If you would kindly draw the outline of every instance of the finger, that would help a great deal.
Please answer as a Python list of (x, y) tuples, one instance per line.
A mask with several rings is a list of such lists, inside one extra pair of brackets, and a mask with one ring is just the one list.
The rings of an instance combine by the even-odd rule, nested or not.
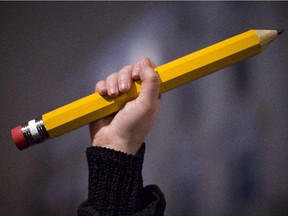
[(159, 78), (157, 74), (154, 70), (154, 67), (151, 62), (149, 58), (145, 58), (141, 61), (140, 66), (140, 78), (142, 82), (142, 85), (140, 93), (138, 98), (143, 103), (149, 105), (147, 106), (152, 106), (153, 104), (158, 102), (159, 96)]
[(141, 61), (140, 61), (134, 65), (132, 71), (132, 79), (137, 80), (141, 79), (140, 78), (140, 65)]
[(132, 66), (125, 66), (124, 68), (119, 71), (118, 78), (118, 85), (119, 91), (123, 93), (128, 91), (130, 89), (132, 82), (131, 76), (132, 70)]
[(109, 75), (106, 80), (106, 82), (107, 92), (110, 97), (115, 97), (119, 94), (118, 83), (118, 73), (114, 73), (110, 75)]
[(96, 84), (95, 89), (95, 91), (99, 93), (101, 95), (107, 95), (107, 92), (106, 81), (102, 80), (103, 81), (100, 81)]

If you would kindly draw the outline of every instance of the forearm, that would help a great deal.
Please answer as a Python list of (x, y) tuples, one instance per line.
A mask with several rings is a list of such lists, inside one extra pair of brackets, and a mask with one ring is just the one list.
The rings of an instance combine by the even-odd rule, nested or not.
[[(109, 149), (98, 147), (91, 147), (87, 149), (87, 157), (89, 169), (89, 187), (88, 200), (86, 201), (84, 209), (80, 207), (78, 211), (78, 215), (94, 215), (96, 212), (100, 215), (129, 215), (141, 209), (142, 201), (143, 184), (142, 175), (142, 168), (145, 146), (143, 145), (135, 156)], [(89, 214), (87, 211), (89, 208)]]

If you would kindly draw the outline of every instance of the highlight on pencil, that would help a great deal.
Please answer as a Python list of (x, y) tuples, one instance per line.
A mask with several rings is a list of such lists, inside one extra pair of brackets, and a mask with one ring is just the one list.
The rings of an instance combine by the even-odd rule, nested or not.
[[(160, 94), (192, 81), (253, 56), (262, 52), (277, 36), (281, 34), (285, 30), (250, 30), (229, 38), (220, 42), (155, 68), (155, 70), (158, 74), (160, 79)], [(141, 82), (134, 82), (130, 91), (113, 99), (107, 96), (102, 96), (98, 93), (94, 93), (54, 110), (42, 115), (40, 118), (34, 119), (16, 127), (11, 130), (12, 138), (18, 149), (22, 150), (45, 141), (45, 140), (56, 137), (117, 112), (125, 103), (134, 99), (138, 96), (141, 88)]]

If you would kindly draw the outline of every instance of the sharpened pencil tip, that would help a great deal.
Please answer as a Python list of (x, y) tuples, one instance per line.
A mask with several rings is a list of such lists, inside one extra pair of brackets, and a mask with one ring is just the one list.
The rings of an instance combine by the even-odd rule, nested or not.
[(279, 29), (278, 31), (277, 29), (278, 35), (282, 34), (285, 30), (286, 29)]

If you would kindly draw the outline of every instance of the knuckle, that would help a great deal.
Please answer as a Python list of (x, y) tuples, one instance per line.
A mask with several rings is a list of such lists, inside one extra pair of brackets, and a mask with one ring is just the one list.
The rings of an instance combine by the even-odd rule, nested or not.
[(127, 65), (123, 67), (119, 72), (121, 74), (126, 74), (131, 72), (132, 70), (132, 65)]
[(98, 81), (95, 86), (95, 90), (96, 89), (104, 85), (105, 85), (105, 81), (103, 80), (99, 81)]
[(127, 65), (122, 68), (126, 70), (130, 70), (134, 67), (131, 65)]
[(157, 75), (154, 73), (155, 74), (151, 74), (149, 77), (149, 80), (153, 83), (159, 83), (159, 79)]
[(118, 74), (119, 73), (115, 72), (111, 74), (107, 77), (106, 81), (107, 80), (111, 80), (115, 79), (118, 75)]
[(153, 85), (159, 85), (160, 81), (159, 78), (155, 72), (150, 72), (152, 73), (147, 73), (145, 76), (145, 77), (143, 81), (145, 81), (151, 83)]
[(109, 85), (116, 83), (118, 78), (118, 73), (116, 72), (111, 74), (106, 78), (106, 82), (108, 86)]

